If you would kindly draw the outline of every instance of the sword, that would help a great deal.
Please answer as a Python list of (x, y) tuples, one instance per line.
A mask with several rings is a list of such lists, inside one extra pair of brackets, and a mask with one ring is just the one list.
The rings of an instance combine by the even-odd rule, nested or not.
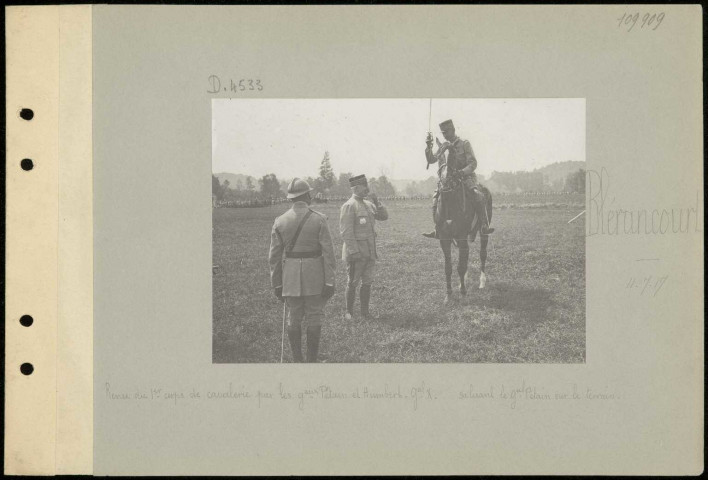
[(285, 328), (286, 316), (287, 306), (286, 302), (283, 302), (283, 316), (282, 325), (281, 346), (281, 352), (280, 363), (283, 363), (284, 353), (284, 344)]
[(585, 210), (584, 210), (581, 212), (576, 216), (567, 222), (569, 224), (578, 218), (585, 213)]
[[(432, 137), (431, 126), (432, 106), (432, 98), (430, 98), (429, 105), (429, 124), (428, 133), (430, 139)], [(427, 159), (426, 162), (426, 170), (430, 169), (429, 168), (430, 163), (427, 163)]]

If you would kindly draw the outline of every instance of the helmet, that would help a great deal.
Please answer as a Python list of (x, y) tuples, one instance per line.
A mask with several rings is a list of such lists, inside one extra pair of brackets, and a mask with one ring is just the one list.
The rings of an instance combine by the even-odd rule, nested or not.
[(287, 191), (287, 198), (292, 199), (300, 196), (312, 191), (309, 184), (304, 180), (298, 178), (294, 178), (288, 186)]

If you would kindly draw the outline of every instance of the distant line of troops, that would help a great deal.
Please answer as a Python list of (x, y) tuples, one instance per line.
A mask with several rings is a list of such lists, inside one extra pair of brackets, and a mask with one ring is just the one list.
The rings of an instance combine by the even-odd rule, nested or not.
[[(303, 362), (302, 343), (302, 323), (306, 322), (307, 362), (317, 362), (325, 303), (335, 294), (335, 274), (336, 262), (333, 243), (325, 215), (310, 208), (312, 189), (306, 181), (296, 178), (288, 185), (287, 196), (293, 203), (292, 208), (275, 220), (272, 230), (269, 257), (271, 281), (275, 296), (288, 307), (287, 332), (294, 362)], [(388, 211), (374, 192), (370, 192), (365, 174), (348, 179), (353, 196), (340, 208), (340, 233), (343, 239), (342, 260), (347, 264), (346, 308), (345, 319), (353, 319), (357, 287), (359, 291), (361, 314), (364, 319), (372, 319), (369, 306), (377, 256), (375, 222), (388, 219)], [(426, 139), (426, 158), (429, 164), (442, 160), (464, 173), (471, 189), (475, 189), (474, 171), (477, 165), (469, 142), (456, 136), (453, 123), (449, 120), (439, 125), (446, 139), (447, 158), (432, 155), (432, 138)], [(433, 238), (437, 237), (437, 232), (423, 234)]]

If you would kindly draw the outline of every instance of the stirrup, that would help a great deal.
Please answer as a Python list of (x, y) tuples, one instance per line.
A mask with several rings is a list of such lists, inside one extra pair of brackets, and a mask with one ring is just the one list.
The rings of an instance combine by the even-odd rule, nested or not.
[(485, 233), (484, 229), (480, 229), (480, 235), (488, 236), (489, 235), (493, 233), (494, 233), (495, 229), (490, 227), (488, 227)]
[(437, 232), (435, 231), (427, 233), (428, 232), (421, 234), (424, 236), (428, 238), (437, 239), (438, 237)]

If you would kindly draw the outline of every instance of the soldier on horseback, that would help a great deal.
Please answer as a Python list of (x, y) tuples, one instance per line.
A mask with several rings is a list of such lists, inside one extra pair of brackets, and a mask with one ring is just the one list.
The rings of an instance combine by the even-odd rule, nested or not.
[[(456, 135), (452, 120), (446, 120), (439, 125), (446, 142), (440, 145), (440, 149), (434, 154), (432, 149), (433, 141), (432, 133), (427, 136), (425, 153), (428, 164), (439, 162), (447, 164), (448, 169), (459, 173), (462, 177), (462, 183), (471, 195), (473, 205), (481, 224), (480, 235), (488, 235), (494, 232), (494, 228), (490, 228), (485, 208), (486, 204), (486, 199), (484, 194), (479, 188), (475, 171), (477, 164), (470, 142), (462, 139)], [(435, 216), (440, 195), (440, 187), (434, 194), (433, 212)], [(436, 224), (436, 229), (429, 233), (422, 234), (429, 238), (439, 238)], [(448, 151), (447, 160), (444, 154)]]

